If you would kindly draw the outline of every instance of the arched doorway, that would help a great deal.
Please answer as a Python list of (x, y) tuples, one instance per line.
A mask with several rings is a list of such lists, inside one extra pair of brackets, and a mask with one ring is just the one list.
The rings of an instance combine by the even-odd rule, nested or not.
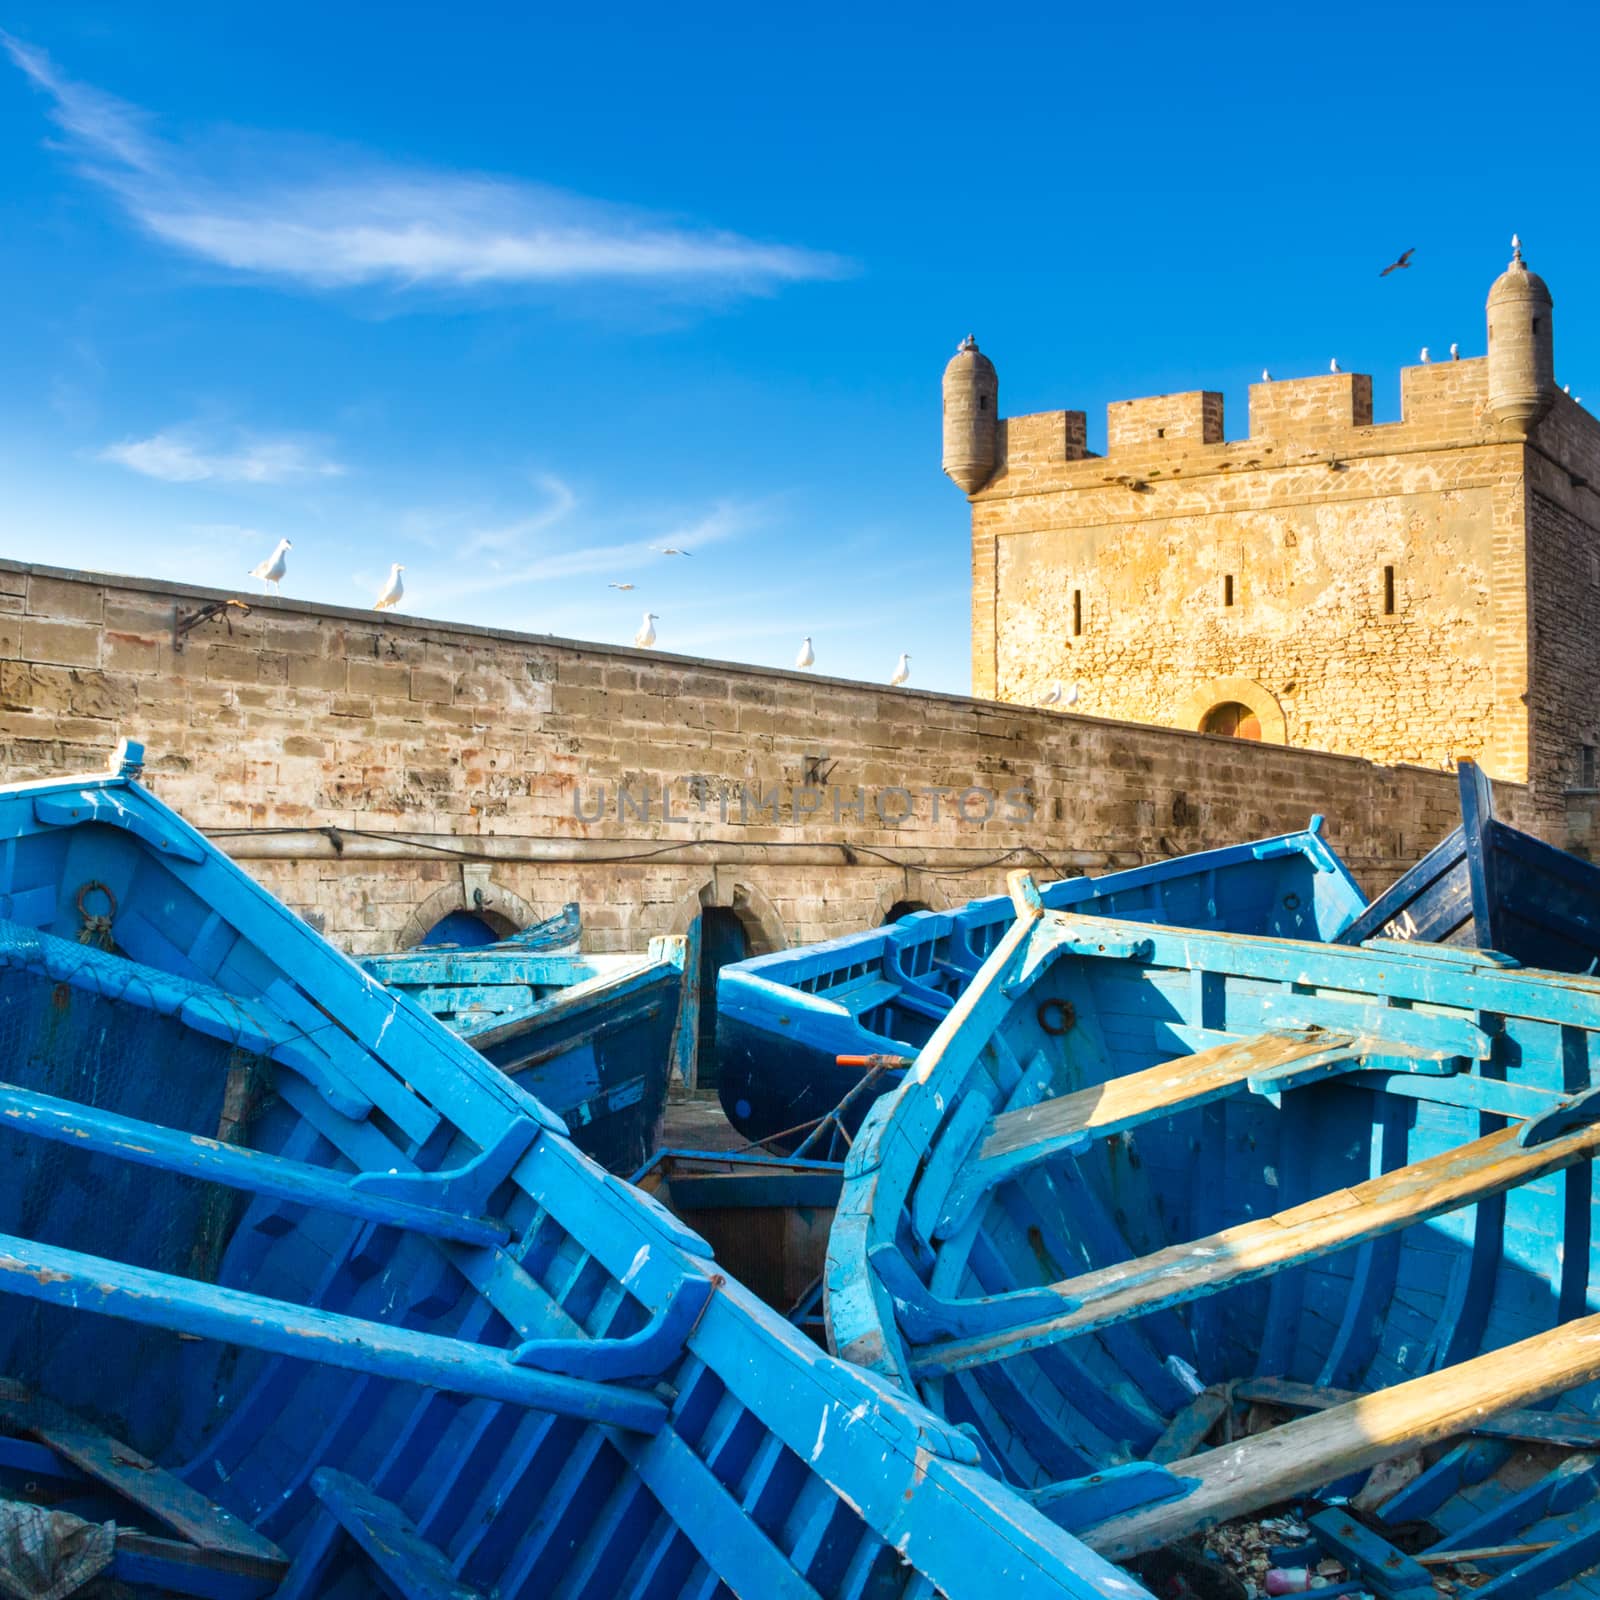
[(883, 921), (885, 925), (894, 923), (915, 913), (928, 911), (932, 909), (927, 903), (918, 900), (904, 899), (893, 902), (884, 914)]
[(418, 942), (421, 947), (448, 945), (471, 948), (484, 946), (495, 942), (504, 936), (487, 918), (475, 912), (464, 910), (455, 910), (446, 914), (426, 932)]
[(1209, 734), (1258, 741), (1263, 737), (1261, 721), (1256, 712), (1242, 701), (1222, 701), (1211, 707), (1201, 719), (1200, 731)]
[(750, 953), (746, 931), (738, 915), (731, 907), (704, 906), (699, 915), (699, 1016), (696, 1077), (699, 1088), (714, 1088), (717, 1083), (717, 1015), (716, 992), (717, 974), (724, 965), (743, 960)]

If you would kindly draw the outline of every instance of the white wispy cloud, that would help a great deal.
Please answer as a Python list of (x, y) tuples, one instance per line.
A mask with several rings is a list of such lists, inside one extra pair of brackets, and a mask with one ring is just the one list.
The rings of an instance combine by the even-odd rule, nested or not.
[(290, 437), (242, 437), (230, 445), (209, 443), (192, 430), (165, 430), (142, 439), (127, 439), (101, 449), (99, 457), (156, 480), (174, 483), (208, 482), (265, 484), (342, 476), (345, 468), (305, 441)]
[(764, 292), (784, 282), (842, 276), (850, 264), (831, 254), (681, 224), (526, 181), (356, 162), (342, 153), (308, 175), (287, 173), (270, 146), (258, 152), (244, 181), (154, 133), (147, 113), (60, 72), (45, 53), (0, 33), (9, 56), (52, 102), (51, 114), (85, 173), (108, 190), (143, 229), (174, 248), (234, 270), (321, 288), (368, 286), (447, 289), (608, 281), (732, 292)]
[[(565, 499), (525, 520), (460, 534), (453, 541), (464, 557), (454, 558), (447, 569), (417, 562), (415, 586), (420, 601), (425, 590), (428, 604), (439, 605), (537, 583), (557, 583), (570, 578), (601, 577), (642, 583), (650, 564), (670, 566), (672, 558), (663, 558), (653, 546), (672, 545), (694, 551), (738, 538), (760, 527), (767, 517), (764, 508), (754, 503), (720, 502), (700, 515), (667, 519), (637, 538), (608, 538), (580, 519), (560, 545), (547, 536), (558, 522), (570, 522), (579, 503), (563, 483)], [(364, 571), (351, 575), (355, 586), (366, 588), (372, 575)]]

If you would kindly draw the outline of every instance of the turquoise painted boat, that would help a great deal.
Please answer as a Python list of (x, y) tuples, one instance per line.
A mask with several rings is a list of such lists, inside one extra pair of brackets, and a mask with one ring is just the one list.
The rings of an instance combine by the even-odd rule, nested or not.
[[(364, 968), (382, 983), (406, 994), (563, 1119), (578, 1147), (612, 1171), (627, 1175), (647, 1161), (658, 1143), (672, 1069), (681, 1054), (680, 1025), (686, 944), (682, 937), (653, 938), (645, 955), (580, 954), (572, 949), (545, 951), (536, 947), (547, 928), (542, 924), (533, 935), (470, 947), (435, 946), (362, 960)], [(575, 934), (576, 916), (560, 918), (561, 928)]]
[(176, 1595), (228, 1600), (530, 1600), (544, 1596), (779, 1597), (788, 1600), (1128, 1597), (1141, 1591), (983, 1468), (977, 1443), (880, 1378), (833, 1360), (719, 1269), (700, 1236), (575, 1149), (559, 1119), (403, 994), (388, 990), (322, 939), (140, 785), (141, 751), (124, 744), (110, 774), (5, 787), (0, 800), (0, 1535), (152, 1600)]
[(1429, 1596), (1455, 1551), (1494, 1550), (1476, 1569), (1492, 1599), (1600, 1594), (1600, 1267), (1593, 1161), (1600, 1144), (1600, 979), (1525, 968), (1498, 952), (1379, 939), (1354, 947), (1150, 924), (1052, 909), (1021, 874), (1012, 884), (1016, 921), (919, 1054), (898, 1091), (875, 1102), (850, 1153), (829, 1247), (826, 1312), (832, 1348), (900, 1387), (978, 1440), (992, 1474), (1108, 1560), (1140, 1561), (1235, 1518), (1299, 1500), (1310, 1517), (1310, 1555), (1337, 1554), (1358, 1587), (1383, 1596)]

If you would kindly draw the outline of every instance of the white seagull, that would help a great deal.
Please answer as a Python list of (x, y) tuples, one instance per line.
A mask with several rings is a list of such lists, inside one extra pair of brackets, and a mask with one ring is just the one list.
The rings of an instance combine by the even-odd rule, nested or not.
[(1074, 705), (1078, 703), (1080, 691), (1078, 686), (1075, 682), (1068, 692), (1066, 698), (1067, 704)]
[(1054, 681), (1052, 689), (1042, 698), (1041, 705), (1048, 706), (1059, 704), (1063, 697), (1063, 689), (1060, 679)]
[(393, 563), (391, 567), (388, 579), (380, 595), (374, 603), (374, 609), (381, 610), (390, 609), (398, 605), (404, 594), (404, 586), (400, 576), (404, 568), (400, 563)]
[(909, 653), (901, 652), (896, 666), (889, 682), (891, 686), (902, 686), (909, 680)]
[(1273, 381), (1269, 370), (1263, 368), (1260, 380), (1264, 383), (1269, 383)]
[(664, 556), (692, 556), (692, 552), (674, 547), (651, 547)]
[(1453, 361), (1460, 361), (1459, 345), (1453, 341), (1449, 348), (1450, 356)]
[(808, 669), (814, 665), (815, 659), (811, 636), (805, 636), (804, 640), (795, 660), (795, 666), (799, 669)]
[(1429, 348), (1425, 346), (1421, 348), (1420, 357), (1421, 364), (1430, 364), (1431, 358)]
[(270, 583), (274, 591), (278, 591), (279, 584), (286, 572), (286, 553), (293, 547), (290, 540), (284, 538), (279, 540), (271, 555), (246, 574), (261, 581), (265, 584)]
[(634, 590), (635, 585), (631, 583), (610, 582), (607, 586), (613, 589), (625, 592)]
[(658, 614), (645, 612), (641, 625), (634, 637), (634, 642), (637, 647), (644, 648), (649, 648), (654, 645), (656, 638), (653, 622), (659, 619)]
[(1339, 374), (1342, 370), (1336, 358), (1330, 361), (1329, 371), (1333, 374)]

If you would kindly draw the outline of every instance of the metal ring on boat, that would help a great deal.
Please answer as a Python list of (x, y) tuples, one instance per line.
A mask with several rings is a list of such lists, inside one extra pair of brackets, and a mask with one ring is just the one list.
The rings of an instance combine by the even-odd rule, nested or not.
[(1070, 1030), (1076, 1020), (1074, 1007), (1068, 1002), (1059, 999), (1051, 998), (1038, 1003), (1035, 1014), (1038, 1024), (1045, 1033), (1053, 1037), (1062, 1036)]

